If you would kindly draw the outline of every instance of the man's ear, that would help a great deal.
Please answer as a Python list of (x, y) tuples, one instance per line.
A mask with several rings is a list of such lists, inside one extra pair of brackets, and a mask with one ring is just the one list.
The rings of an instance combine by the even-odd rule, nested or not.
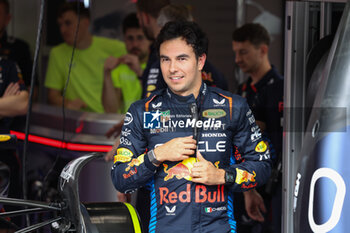
[(143, 12), (140, 12), (140, 16), (143, 23), (144, 24), (149, 25), (150, 21), (150, 17), (147, 13)]
[(85, 25), (83, 26), (88, 25), (90, 24), (90, 19), (86, 17), (81, 17), (80, 19), (80, 23), (79, 21), (80, 25)]
[(202, 70), (205, 64), (206, 60), (206, 54), (204, 53), (198, 57), (198, 70)]
[(268, 53), (268, 47), (269, 49), (268, 45), (264, 44), (260, 45), (260, 50), (263, 55), (269, 54)]

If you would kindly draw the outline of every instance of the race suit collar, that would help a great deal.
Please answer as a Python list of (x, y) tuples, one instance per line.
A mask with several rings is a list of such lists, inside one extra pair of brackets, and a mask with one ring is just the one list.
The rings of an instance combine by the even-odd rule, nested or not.
[(166, 89), (167, 95), (169, 98), (177, 103), (181, 104), (197, 102), (198, 103), (203, 96), (203, 99), (207, 92), (207, 86), (203, 81), (200, 88), (199, 94), (197, 98), (198, 99), (195, 99), (193, 94), (191, 94), (187, 96), (181, 96), (174, 93), (168, 88)]

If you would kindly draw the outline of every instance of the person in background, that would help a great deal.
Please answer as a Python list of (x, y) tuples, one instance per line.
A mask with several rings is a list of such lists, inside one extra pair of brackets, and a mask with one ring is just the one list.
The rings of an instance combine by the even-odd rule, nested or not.
[[(158, 35), (160, 30), (167, 22), (174, 21), (193, 21), (193, 18), (189, 11), (185, 6), (178, 4), (168, 4), (162, 8), (161, 8), (155, 21), (152, 17), (152, 12), (147, 8), (148, 4), (152, 4), (152, 1), (145, 1), (141, 0), (141, 1), (137, 3), (139, 14), (140, 24), (143, 25), (145, 31), (149, 34), (154, 38)], [(143, 87), (143, 97), (149, 96), (152, 92), (166, 87), (166, 83), (164, 82), (160, 68), (159, 59), (155, 59), (155, 60), (148, 64), (146, 68), (144, 73), (142, 77)], [(210, 62), (206, 61), (205, 65), (202, 71), (202, 80), (210, 86), (216, 86), (222, 89), (227, 90), (227, 82), (225, 78), (222, 73), (217, 70)], [(156, 3), (159, 0), (155, 0)], [(153, 20), (146, 20), (151, 19)]]
[[(16, 63), (10, 60), (0, 58), (0, 134), (9, 134), (14, 117), (26, 114), (28, 106), (28, 93), (24, 84), (20, 70)], [(20, 173), (20, 166), (21, 168), (20, 160), (15, 149), (2, 148), (0, 143), (0, 164), (5, 164), (9, 169), (10, 173), (9, 182), (8, 197), (13, 198), (22, 198), (22, 191)], [(8, 211), (19, 209), (17, 207), (9, 206), (4, 209)], [(21, 219), (15, 217), (11, 219), (17, 224), (20, 223)]]
[[(130, 117), (124, 121), (123, 132), (129, 132), (124, 141), (119, 147), (117, 151), (111, 173), (113, 182), (117, 190), (127, 193), (142, 186), (149, 186), (151, 193), (151, 218), (148, 232), (235, 232), (236, 228), (233, 216), (231, 192), (241, 192), (265, 183), (270, 175), (270, 166), (269, 151), (259, 135), (252, 139), (251, 127), (256, 127), (255, 121), (251, 121), (252, 112), (243, 98), (218, 88), (207, 86), (202, 79), (202, 70), (206, 61), (208, 46), (208, 40), (206, 36), (196, 23), (185, 21), (173, 21), (166, 24), (159, 33), (156, 44), (161, 66), (161, 71), (168, 87), (152, 94), (148, 98), (135, 102), (128, 111)], [(237, 164), (231, 164), (231, 149), (233, 144), (237, 146), (242, 153), (244, 162)], [(207, 123), (215, 120), (215, 126), (206, 127)], [(170, 130), (168, 124), (172, 125)]]
[(10, 21), (11, 20), (10, 7), (8, 0), (0, 0), (0, 57), (14, 61), (17, 63), (20, 69), (23, 76), (23, 80), (26, 87), (30, 87), (31, 78), (32, 64), (32, 60), (30, 51), (29, 46), (25, 41), (7, 35), (6, 28)]
[(28, 92), (26, 91), (20, 70), (16, 63), (10, 60), (0, 58), (0, 106), (0, 133), (9, 133), (10, 128), (10, 124), (11, 118), (18, 115), (22, 115), (26, 113), (28, 104)]
[[(232, 47), (235, 54), (235, 61), (242, 71), (250, 76), (248, 80), (239, 86), (238, 94), (245, 98), (252, 109), (265, 140), (269, 145), (273, 161), (276, 164), (282, 152), (282, 140), (281, 113), (279, 103), (282, 99), (283, 95), (283, 79), (274, 66), (270, 62), (268, 56), (270, 38), (266, 29), (259, 24), (253, 23), (248, 23), (237, 29), (233, 32), (232, 39)], [(243, 193), (244, 197), (244, 202), (242, 194), (235, 194), (235, 213), (237, 221), (237, 228), (239, 232), (269, 232), (270, 219), (264, 219), (271, 214), (270, 201), (271, 193), (266, 193), (265, 187), (259, 189), (259, 194), (254, 190)], [(269, 213), (264, 216), (262, 212), (266, 212), (266, 205)], [(280, 215), (272, 217), (280, 220)], [(239, 150), (234, 153), (239, 156)], [(259, 223), (265, 220), (264, 224)], [(242, 204), (245, 203), (245, 208)]]
[[(158, 17), (160, 12), (162, 8), (170, 4), (170, 0), (141, 0), (136, 2), (137, 14), (138, 20), (139, 18), (139, 23), (144, 32), (146, 36), (149, 40), (154, 41), (161, 29), (161, 27), (157, 22)], [(164, 87), (164, 81), (158, 78), (160, 74), (159, 65), (159, 59), (156, 54), (154, 44), (151, 44), (150, 49), (150, 53), (148, 61), (144, 72), (141, 77), (142, 85), (142, 98), (146, 97), (151, 92), (157, 89)], [(158, 66), (157, 68), (153, 68), (154, 66)]]
[[(104, 113), (104, 110), (101, 99), (104, 79), (103, 74), (104, 61), (110, 56), (119, 57), (127, 53), (123, 42), (112, 39), (94, 36), (89, 32), (90, 20), (89, 10), (81, 3), (79, 6), (80, 17), (78, 17), (78, 4), (74, 2), (70, 3), (64, 3), (60, 8), (58, 12), (58, 22), (60, 31), (64, 41), (65, 42), (51, 49), (46, 76), (45, 85), (48, 89), (48, 102), (52, 105), (60, 106), (64, 103), (67, 108), (75, 110), (81, 110), (100, 113)], [(70, 79), (66, 91), (64, 99), (62, 95), (65, 88), (70, 68)], [(73, 62), (70, 67), (70, 63), (72, 55), (73, 47), (76, 46)], [(79, 30), (77, 31), (78, 25), (79, 21)]]
[(141, 28), (140, 28), (136, 13), (130, 13), (123, 21), (123, 28), (124, 40), (128, 54), (122, 56), (117, 58), (112, 56), (106, 59), (104, 66), (104, 83), (102, 95), (102, 100), (105, 112), (110, 113), (116, 113), (116, 112), (125, 114), (132, 103), (141, 98), (142, 90), (141, 84), (138, 77), (142, 75), (144, 69), (148, 58), (150, 42), (145, 36)]

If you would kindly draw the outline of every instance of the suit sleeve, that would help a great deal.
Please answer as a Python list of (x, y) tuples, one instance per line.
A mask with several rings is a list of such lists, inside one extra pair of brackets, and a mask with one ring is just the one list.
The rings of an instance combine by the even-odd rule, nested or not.
[(149, 179), (153, 177), (157, 169), (149, 160), (146, 153), (147, 145), (147, 140), (144, 135), (143, 130), (143, 111), (140, 111), (140, 105), (132, 104), (125, 117), (120, 139), (120, 144), (114, 157), (114, 164), (111, 171), (112, 181), (117, 190), (124, 193), (131, 192), (140, 187), (145, 186)]
[(235, 175), (235, 181), (232, 186), (233, 191), (246, 191), (264, 184), (269, 178), (271, 170), (271, 166), (270, 153), (268, 147), (262, 139), (261, 133), (259, 127), (256, 125), (254, 116), (245, 100), (243, 100), (234, 110), (234, 124), (235, 134), (233, 138), (233, 144), (236, 145), (242, 156), (242, 162), (238, 164), (235, 164), (226, 169)]

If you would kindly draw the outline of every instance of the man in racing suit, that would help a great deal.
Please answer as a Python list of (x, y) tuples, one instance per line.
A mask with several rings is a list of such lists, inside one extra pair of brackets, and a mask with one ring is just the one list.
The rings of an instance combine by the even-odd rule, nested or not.
[[(270, 156), (267, 147), (261, 139), (261, 133), (255, 122), (254, 117), (245, 100), (238, 96), (214, 87), (209, 87), (201, 81), (201, 71), (206, 59), (208, 39), (195, 22), (170, 22), (164, 26), (157, 39), (157, 47), (159, 52), (162, 73), (168, 88), (156, 92), (146, 99), (138, 101), (131, 105), (124, 121), (120, 145), (115, 156), (112, 171), (112, 181), (119, 192), (130, 192), (142, 186), (148, 186), (151, 191), (151, 219), (149, 225), (149, 232), (235, 232), (236, 224), (233, 217), (232, 192), (249, 190), (265, 183), (270, 176)], [(234, 144), (242, 151), (243, 163), (233, 164), (231, 149)]]

